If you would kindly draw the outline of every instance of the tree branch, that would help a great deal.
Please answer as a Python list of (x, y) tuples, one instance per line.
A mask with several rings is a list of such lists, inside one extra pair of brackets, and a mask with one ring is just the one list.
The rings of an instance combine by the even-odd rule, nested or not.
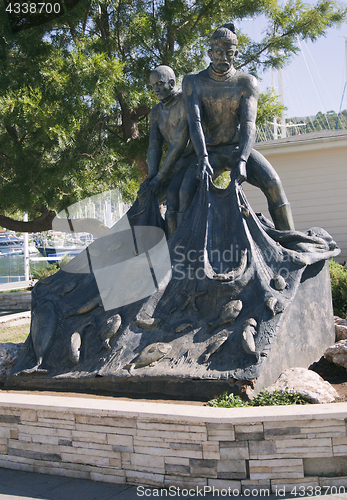
[(31, 221), (25, 222), (12, 219), (3, 215), (0, 215), (0, 225), (5, 228), (11, 230), (19, 232), (40, 232), (50, 230), (52, 229), (52, 221), (56, 214), (55, 212), (48, 209), (45, 207), (41, 209), (41, 215)]
[(44, 207), (40, 216), (30, 221), (26, 222), (15, 220), (0, 214), (0, 225), (4, 228), (18, 232), (41, 232), (51, 230), (61, 231), (70, 233), (77, 232), (84, 232), (92, 234), (96, 237), (99, 237), (107, 231), (109, 228), (97, 220), (88, 218), (84, 219), (61, 219), (57, 217), (55, 212)]

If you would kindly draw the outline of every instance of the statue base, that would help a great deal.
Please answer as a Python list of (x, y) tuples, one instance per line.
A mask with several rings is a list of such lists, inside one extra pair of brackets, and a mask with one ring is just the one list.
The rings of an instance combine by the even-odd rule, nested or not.
[(283, 315), (283, 322), (276, 338), (272, 344), (271, 349), (263, 365), (262, 370), (254, 385), (254, 390), (258, 392), (275, 382), (281, 373), (288, 368), (299, 367), (307, 368), (314, 362), (320, 359), (327, 347), (335, 343), (334, 313), (333, 313), (329, 265), (327, 261), (321, 261), (306, 268), (302, 276), (300, 284), (294, 299)]
[(10, 379), (5, 385), (5, 389), (25, 389), (92, 393), (139, 398), (194, 400), (206, 401), (225, 392), (241, 394), (252, 388), (257, 392), (272, 384), (285, 369), (293, 367), (307, 367), (322, 356), (325, 349), (335, 341), (334, 327), (329, 270), (328, 262), (322, 261), (306, 267), (302, 277), (298, 289), (292, 302), (282, 316), (281, 321), (266, 357), (262, 358), (262, 362), (258, 369), (259, 373), (258, 377), (252, 380), (220, 379), (208, 379), (196, 376), (192, 370), (181, 375), (141, 376), (137, 375), (135, 370), (131, 377), (119, 375), (113, 376), (106, 373), (104, 377), (97, 373), (80, 373), (74, 378), (70, 372), (67, 377), (62, 374), (54, 377), (38, 372), (29, 377), (12, 375)]

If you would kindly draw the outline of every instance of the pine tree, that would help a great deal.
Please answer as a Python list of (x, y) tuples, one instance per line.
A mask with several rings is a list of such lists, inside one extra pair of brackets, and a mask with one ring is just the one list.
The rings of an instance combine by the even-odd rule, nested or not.
[[(276, 0), (195, 0), (81, 0), (76, 7), (57, 19), (29, 29), (26, 23), (21, 30), (11, 33), (5, 5), (1, 4), (0, 21), (0, 211), (0, 226), (21, 231), (49, 230), (54, 215), (79, 199), (117, 186), (128, 201), (134, 198), (139, 183), (147, 174), (146, 155), (149, 127), (149, 113), (156, 100), (148, 84), (150, 70), (160, 64), (171, 65), (179, 79), (188, 72), (205, 67), (209, 38), (216, 27), (230, 20), (238, 21), (246, 17), (266, 16), (268, 28), (262, 41), (255, 42), (239, 32), (239, 55), (235, 66), (256, 75), (265, 68), (283, 66), (298, 50), (298, 38), (314, 40), (324, 34), (327, 28), (337, 25), (346, 18), (346, 10), (333, 1), (321, 0), (311, 7), (298, 0), (289, 0), (284, 7)], [(259, 123), (270, 119), (282, 109), (272, 94), (261, 96), (259, 108)], [(27, 211), (32, 221), (26, 224), (16, 220), (20, 211)]]

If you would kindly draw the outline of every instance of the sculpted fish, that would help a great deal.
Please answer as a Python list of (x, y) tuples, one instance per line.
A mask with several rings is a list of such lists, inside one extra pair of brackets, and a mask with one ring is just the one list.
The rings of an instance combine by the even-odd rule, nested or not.
[(172, 347), (170, 344), (160, 342), (156, 342), (158, 343), (151, 344), (144, 348), (140, 354), (130, 363), (123, 367), (131, 372), (133, 368), (138, 368), (146, 366), (152, 366), (164, 357), (170, 351)]
[(82, 342), (82, 337), (85, 330), (88, 326), (95, 326), (95, 317), (93, 316), (78, 329), (80, 330), (73, 333), (70, 339), (69, 354), (69, 358), (74, 365), (78, 365), (80, 360), (80, 349)]
[(60, 294), (57, 296), (62, 298), (67, 294), (74, 290), (77, 285), (77, 283), (73, 281), (73, 282), (68, 283), (64, 288), (61, 294)]
[(242, 309), (243, 305), (241, 300), (232, 300), (222, 307), (216, 322), (210, 322), (209, 325), (212, 329), (219, 327), (232, 322), (237, 318), (240, 313)]
[(248, 319), (243, 326), (242, 341), (242, 346), (247, 354), (254, 355), (257, 359), (259, 362), (259, 353), (256, 352), (254, 337), (256, 334), (257, 321), (253, 318)]
[(109, 341), (115, 336), (119, 329), (121, 325), (121, 317), (119, 314), (115, 314), (117, 315), (112, 316), (107, 320), (106, 325), (99, 333), (99, 335), (103, 341), (100, 349), (99, 352), (104, 348), (108, 350), (112, 349), (111, 348)]
[(191, 325), (193, 324), (188, 323), (184, 323), (180, 325), (175, 328), (174, 332), (176, 333), (180, 333), (185, 330), (193, 326)]
[(149, 329), (158, 326), (160, 322), (160, 320), (156, 318), (136, 318), (136, 319), (133, 324), (135, 325), (133, 326), (138, 326), (142, 328)]
[(224, 332), (220, 333), (222, 334), (217, 335), (213, 342), (209, 345), (207, 349), (203, 355), (203, 362), (206, 363), (213, 354), (220, 350), (221, 346), (225, 343), (228, 338), (228, 334)]
[(288, 286), (283, 276), (279, 275), (275, 275), (273, 278), (272, 283), (273, 281), (273, 286), (276, 290), (281, 291), (285, 289)]
[(32, 314), (31, 329), (31, 337), (37, 364), (32, 368), (21, 372), (27, 374), (37, 372), (44, 373), (48, 373), (48, 370), (42, 369), (40, 367), (42, 363), (44, 355), (45, 355), (56, 332), (58, 324), (58, 315), (54, 306), (51, 302), (47, 301), (34, 310)]
[(67, 318), (74, 316), (83, 315), (93, 310), (97, 307), (102, 305), (102, 300), (99, 294), (97, 296), (91, 299), (78, 309), (75, 311), (71, 311), (64, 317)]
[(42, 285), (51, 285), (54, 280), (54, 275), (53, 275), (43, 279), (39, 280), (35, 285), (32, 291), (32, 294), (35, 295), (36, 295), (38, 288)]
[(280, 313), (283, 312), (284, 308), (284, 306), (278, 300), (278, 299), (273, 296), (270, 296), (266, 301), (266, 306), (271, 312), (273, 318), (275, 315)]

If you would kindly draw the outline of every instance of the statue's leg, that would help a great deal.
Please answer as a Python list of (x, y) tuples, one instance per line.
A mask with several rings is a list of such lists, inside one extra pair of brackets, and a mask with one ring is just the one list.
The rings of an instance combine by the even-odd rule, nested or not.
[(269, 211), (277, 230), (294, 230), (294, 223), (290, 206), (286, 196), (280, 179), (275, 170), (262, 154), (253, 149), (247, 163), (247, 181), (251, 184), (261, 189), (267, 198)]
[(175, 231), (177, 227), (177, 215), (179, 208), (179, 194), (182, 180), (186, 172), (183, 168), (174, 178), (170, 183), (167, 189), (167, 209), (165, 217), (167, 230), (168, 239), (172, 236)]
[(185, 214), (191, 203), (196, 192), (197, 188), (199, 184), (197, 166), (197, 162), (195, 159), (190, 165), (184, 176), (179, 193), (179, 211), (177, 215), (177, 226), (179, 226)]

